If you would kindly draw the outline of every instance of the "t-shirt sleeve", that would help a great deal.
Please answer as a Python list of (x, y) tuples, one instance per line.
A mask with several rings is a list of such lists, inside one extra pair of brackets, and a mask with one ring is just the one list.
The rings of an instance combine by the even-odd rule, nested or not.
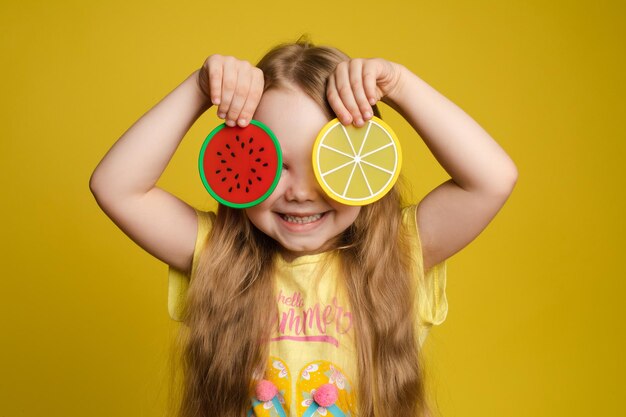
[(193, 257), (192, 262), (191, 274), (185, 273), (175, 268), (170, 266), (168, 272), (168, 310), (170, 318), (177, 321), (181, 321), (183, 316), (187, 290), (191, 279), (195, 274), (198, 265), (198, 261), (203, 248), (206, 243), (208, 235), (212, 227), (214, 215), (213, 213), (200, 211), (196, 209), (196, 213), (198, 218), (198, 228)]
[(420, 341), (420, 345), (424, 341), (430, 328), (434, 325), (439, 325), (446, 319), (448, 306), (445, 289), (446, 285), (446, 260), (433, 266), (427, 271), (423, 271), (423, 259), (422, 248), (416, 220), (416, 206), (411, 206), (403, 209), (403, 220), (409, 233), (409, 237), (411, 248), (413, 272), (416, 282), (417, 310), (417, 324)]

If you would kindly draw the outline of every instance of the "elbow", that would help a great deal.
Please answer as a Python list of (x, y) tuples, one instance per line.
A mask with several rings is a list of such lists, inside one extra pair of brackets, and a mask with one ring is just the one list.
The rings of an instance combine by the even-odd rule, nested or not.
[(110, 217), (110, 213), (116, 205), (118, 200), (115, 197), (116, 193), (109, 187), (107, 187), (107, 181), (100, 173), (99, 175), (96, 169), (89, 179), (89, 189), (97, 204), (103, 212)]
[(92, 174), (89, 179), (89, 187), (90, 191), (92, 194), (96, 199), (97, 200), (99, 192), (100, 192), (100, 182), (97, 174), (97, 170), (92, 173)]
[(512, 191), (516, 184), (518, 179), (518, 171), (516, 165), (512, 162), (511, 161), (511, 166), (507, 177), (509, 186), (510, 186), (510, 190)]
[(517, 183), (518, 177), (518, 172), (517, 168), (512, 161), (507, 168), (503, 169), (498, 176), (498, 184), (495, 189), (498, 194), (506, 198), (512, 193), (514, 188)]
[(500, 166), (486, 177), (478, 188), (478, 192), (482, 193), (486, 197), (488, 197), (506, 200), (513, 191), (518, 179), (518, 172), (516, 167), (512, 162), (504, 166)]
[(108, 194), (111, 194), (110, 190), (111, 186), (107, 187), (107, 183), (106, 178), (104, 178), (100, 172), (96, 169), (92, 174), (89, 179), (89, 188), (91, 193), (94, 197), (97, 203), (102, 207), (102, 202)]
[(89, 188), (91, 193), (102, 210), (106, 212), (110, 210), (114, 207), (118, 207), (126, 204), (131, 200), (142, 197), (147, 193), (134, 192), (120, 179), (120, 175), (96, 168), (89, 179)]

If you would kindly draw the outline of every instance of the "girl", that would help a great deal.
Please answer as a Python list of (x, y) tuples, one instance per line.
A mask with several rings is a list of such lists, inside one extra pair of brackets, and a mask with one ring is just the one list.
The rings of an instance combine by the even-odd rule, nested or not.
[[(448, 309), (445, 297), (445, 260), (472, 241), (483, 230), (505, 202), (515, 185), (518, 171), (509, 157), (473, 119), (402, 65), (381, 59), (352, 59), (336, 49), (302, 41), (273, 48), (255, 67), (234, 57), (214, 55), (136, 123), (113, 146), (91, 176), (90, 187), (101, 208), (129, 236), (151, 254), (170, 265), (170, 315), (185, 323), (180, 417), (265, 415), (302, 416), (320, 415), (378, 417), (429, 416), (419, 352), (429, 327), (442, 322)], [(361, 126), (378, 112), (377, 101), (387, 103), (411, 124), (451, 178), (430, 192), (417, 206), (402, 208), (397, 188), (376, 202), (363, 207), (345, 206), (327, 197), (316, 182), (310, 161), (313, 142), (321, 128), (335, 116), (345, 125)], [(249, 209), (235, 209), (220, 205), (216, 214), (198, 211), (155, 185), (186, 132), (200, 115), (214, 105), (228, 126), (247, 126), (253, 117), (268, 126), (276, 135), (283, 151), (284, 167), (277, 187), (266, 201)]]

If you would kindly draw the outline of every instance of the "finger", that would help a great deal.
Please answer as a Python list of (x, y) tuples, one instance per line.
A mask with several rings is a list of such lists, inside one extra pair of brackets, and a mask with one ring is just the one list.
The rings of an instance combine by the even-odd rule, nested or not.
[(327, 88), (327, 99), (331, 107), (342, 124), (346, 125), (352, 123), (352, 118), (349, 112), (344, 105), (340, 97), (336, 87), (335, 77), (334, 73), (329, 76)]
[[(353, 122), (357, 127), (363, 124), (362, 117), (356, 101), (350, 80), (351, 78), (350, 69), (349, 64), (343, 65), (340, 64), (337, 69), (335, 78), (336, 88), (339, 94), (340, 98), (348, 112), (349, 112)], [(359, 73), (356, 76), (360, 77), (360, 71), (356, 69)]]
[(237, 84), (237, 77), (238, 77), (235, 60), (231, 57), (226, 57), (223, 64), (223, 73), (221, 89), (221, 102), (218, 108), (218, 117), (225, 119), (227, 116)]
[(377, 82), (376, 73), (374, 65), (371, 61), (367, 61), (369, 62), (364, 66), (363, 71), (363, 82), (365, 94), (367, 98), (368, 102), (370, 106), (374, 106), (377, 102), (379, 98), (377, 91)]
[(371, 106), (368, 101), (364, 88), (364, 67), (367, 61), (362, 59), (355, 59), (350, 62), (350, 82), (356, 105), (358, 109), (358, 113), (355, 117), (357, 125), (361, 126), (363, 121), (369, 119), (372, 114)]
[(221, 90), (223, 71), (222, 65), (218, 60), (222, 57), (216, 56), (211, 56), (207, 61), (206, 66), (206, 72), (208, 73), (209, 89), (211, 101), (213, 105), (219, 105), (221, 98)]
[(238, 74), (237, 83), (231, 104), (227, 116), (226, 123), (230, 126), (234, 126), (238, 120), (242, 109), (246, 100), (250, 89), (252, 76), (249, 68), (250, 64), (246, 63), (240, 66)]
[(239, 126), (244, 127), (251, 121), (262, 96), (264, 85), (264, 78), (262, 70), (258, 68), (254, 68), (252, 74), (252, 79), (250, 89), (244, 105), (239, 117), (238, 122)]

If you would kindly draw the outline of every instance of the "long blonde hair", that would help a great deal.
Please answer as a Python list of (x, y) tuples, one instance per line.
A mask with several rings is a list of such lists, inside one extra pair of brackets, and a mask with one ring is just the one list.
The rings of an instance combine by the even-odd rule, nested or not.
[[(186, 313), (180, 331), (182, 380), (178, 417), (245, 416), (251, 405), (250, 401), (255, 377), (262, 375), (268, 355), (269, 331), (266, 324), (278, 315), (273, 288), (273, 259), (280, 245), (252, 225), (243, 211), (220, 205), (214, 218), (212, 229), (198, 263), (198, 269), (188, 289)], [(362, 208), (355, 222), (337, 239), (337, 247), (340, 252), (342, 278), (355, 320), (358, 379), (358, 413), (360, 417), (424, 416), (428, 414), (418, 340), (414, 330), (415, 290), (409, 275), (410, 261), (406, 232), (402, 227), (400, 192), (394, 187), (383, 199)], [(336, 48), (313, 46), (307, 39), (275, 47), (264, 56), (257, 66), (263, 70), (266, 90), (289, 85), (295, 85), (318, 102), (330, 118), (335, 116), (325, 97), (326, 81), (339, 62), (350, 59)], [(373, 114), (380, 115), (376, 107)]]

